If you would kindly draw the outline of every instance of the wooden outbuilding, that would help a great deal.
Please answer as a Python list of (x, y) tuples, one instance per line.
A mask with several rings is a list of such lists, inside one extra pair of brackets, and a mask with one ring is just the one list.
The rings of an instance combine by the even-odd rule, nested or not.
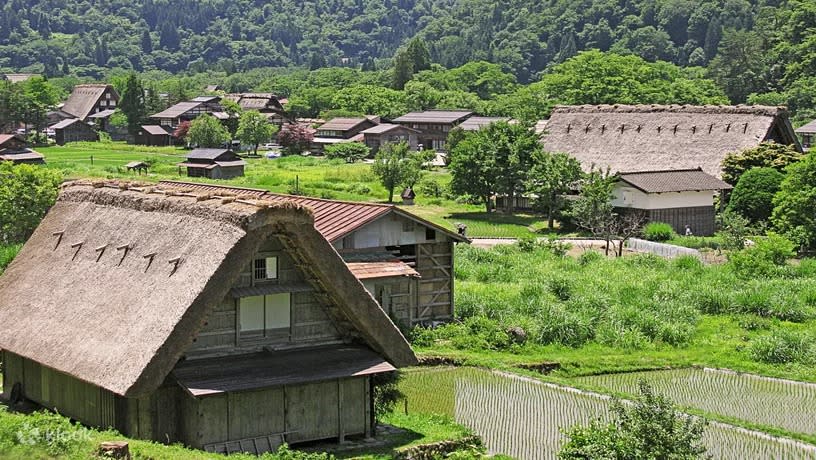
[(95, 141), (99, 141), (99, 136), (92, 126), (77, 118), (72, 118), (61, 121), (49, 127), (54, 130), (56, 143), (60, 146), (70, 142)]
[(27, 147), (27, 142), (22, 136), (9, 134), (0, 134), (0, 162), (9, 161), (15, 164), (41, 164), (45, 163), (45, 159), (43, 155)]
[(318, 153), (323, 151), (326, 146), (340, 143), (357, 142), (364, 142), (364, 137), (362, 132), (367, 129), (376, 126), (379, 122), (379, 117), (373, 116), (353, 118), (334, 118), (317, 127), (315, 135), (313, 139), (311, 149), (313, 153)]
[(203, 148), (199, 148), (191, 151), (186, 157), (186, 161), (179, 164), (179, 167), (186, 167), (188, 177), (204, 177), (212, 179), (228, 179), (243, 176), (246, 162), (231, 150), (227, 149)]
[(171, 135), (164, 127), (156, 125), (142, 125), (137, 133), (135, 137), (135, 143), (139, 145), (154, 146), (169, 146), (173, 145), (173, 141)]
[(93, 427), (114, 428), (126, 436), (185, 445), (214, 452), (267, 452), (281, 444), (372, 435), (372, 377), (417, 362), (408, 342), (330, 244), (315, 228), (312, 212), (292, 202), (259, 202), (224, 191), (201, 193), (169, 186), (81, 182), (65, 184), (57, 201), (0, 279), (0, 347), (3, 351), (4, 393), (17, 394)]
[(655, 221), (669, 223), (677, 233), (683, 235), (687, 229), (694, 235), (706, 236), (714, 234), (716, 210), (714, 204), (715, 193), (732, 189), (731, 185), (697, 168), (695, 169), (655, 171), (626, 172), (617, 174), (611, 203), (618, 212), (635, 212), (643, 215), (647, 222)]
[[(367, 288), (387, 313), (405, 327), (420, 324), (428, 325), (452, 320), (454, 311), (454, 243), (469, 242), (466, 237), (415, 215), (397, 206), (384, 204), (350, 202), (271, 193), (265, 190), (161, 180), (160, 185), (173, 186), (196, 192), (213, 193), (229, 193), (271, 203), (294, 203), (309, 208), (314, 216), (316, 228), (348, 263), (384, 264), (379, 273), (394, 275), (361, 278)], [(394, 260), (403, 265), (401, 270), (395, 270)]]
[(461, 110), (430, 110), (422, 112), (412, 112), (392, 120), (397, 124), (411, 128), (419, 131), (418, 137), (418, 141), (422, 149), (432, 149), (438, 152), (446, 152), (446, 148), (447, 138), (450, 131), (472, 116), (472, 112)]

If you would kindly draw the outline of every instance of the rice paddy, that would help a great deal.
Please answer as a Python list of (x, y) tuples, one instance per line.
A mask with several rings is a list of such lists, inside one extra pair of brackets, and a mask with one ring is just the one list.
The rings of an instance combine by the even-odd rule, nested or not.
[(816, 384), (769, 378), (720, 370), (692, 368), (661, 371), (610, 374), (577, 378), (575, 381), (617, 393), (636, 394), (639, 380), (648, 381), (656, 391), (669, 397), (678, 405), (692, 407), (708, 412), (736, 418), (750, 423), (776, 427), (797, 433), (816, 434)]
[[(406, 371), (400, 386), (407, 398), (408, 412), (433, 413), (451, 416), (481, 436), (490, 452), (508, 455), (521, 459), (555, 459), (559, 447), (565, 440), (561, 430), (578, 423), (586, 424), (594, 418), (608, 418), (610, 397), (545, 383), (512, 375), (471, 368), (429, 368)], [(802, 459), (816, 457), (816, 446), (719, 423), (710, 423), (703, 440), (714, 458), (731, 459), (758, 459), (779, 458)]]

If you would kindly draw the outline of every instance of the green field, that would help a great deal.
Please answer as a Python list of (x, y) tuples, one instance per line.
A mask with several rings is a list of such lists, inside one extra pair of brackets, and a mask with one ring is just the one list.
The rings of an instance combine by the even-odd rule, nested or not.
[[(260, 188), (279, 193), (295, 193), (322, 198), (383, 203), (387, 198), (387, 192), (372, 173), (370, 165), (362, 163), (348, 164), (341, 160), (329, 160), (323, 157), (310, 157), (293, 156), (275, 159), (249, 158), (244, 177), (217, 181), (196, 178), (196, 181), (243, 187)], [(185, 171), (176, 165), (182, 161), (187, 150), (173, 147), (149, 147), (129, 145), (119, 142), (107, 143), (95, 142), (91, 143), (71, 143), (66, 145), (38, 148), (46, 157), (48, 168), (59, 170), (66, 179), (97, 178), (152, 181), (167, 180), (189, 180)], [(421, 181), (415, 206), (407, 207), (414, 213), (454, 231), (456, 222), (468, 225), (467, 233), (468, 237), (502, 237), (523, 238), (543, 235), (547, 223), (540, 216), (526, 215), (507, 215), (500, 213), (484, 213), (482, 205), (460, 203), (443, 196), (437, 197), (424, 194)], [(444, 189), (450, 181), (450, 175), (442, 168), (427, 172), (423, 181), (439, 183)], [(124, 165), (132, 161), (146, 161), (154, 163), (148, 174), (141, 176), (126, 170)]]

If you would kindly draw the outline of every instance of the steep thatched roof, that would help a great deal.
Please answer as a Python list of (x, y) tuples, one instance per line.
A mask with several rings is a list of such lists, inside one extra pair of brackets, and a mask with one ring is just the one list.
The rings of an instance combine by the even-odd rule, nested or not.
[(401, 334), (327, 241), (315, 230), (310, 211), (291, 202), (277, 204), (183, 192), (169, 187), (129, 187), (125, 184), (68, 184), (53, 207), (0, 280), (0, 347), (128, 398), (146, 394), (160, 385), (193, 340), (210, 310), (229, 294), (230, 288), (266, 238), (273, 235), (284, 241), (293, 257), (309, 270), (315, 289), (326, 293), (332, 305), (329, 312), (348, 337), (362, 341), (397, 366), (415, 363), (415, 357)]
[(112, 85), (102, 84), (81, 84), (75, 86), (71, 94), (62, 108), (62, 110), (73, 115), (84, 121), (92, 112), (94, 108), (107, 89), (114, 91)]
[(688, 169), (700, 167), (707, 173), (719, 177), (721, 173), (721, 163), (727, 154), (756, 146), (762, 141), (770, 140), (799, 147), (785, 108), (761, 106), (675, 106), (641, 105), (637, 106), (613, 105), (585, 106), (558, 106), (553, 111), (542, 140), (546, 151), (570, 153), (588, 169), (592, 163), (602, 167), (608, 166), (614, 171)]

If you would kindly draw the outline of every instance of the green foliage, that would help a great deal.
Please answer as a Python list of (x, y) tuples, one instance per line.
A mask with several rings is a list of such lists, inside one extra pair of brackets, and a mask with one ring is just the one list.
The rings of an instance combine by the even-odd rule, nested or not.
[(746, 101), (748, 95), (763, 90), (767, 85), (764, 72), (767, 67), (766, 61), (767, 57), (764, 53), (757, 51), (762, 49), (763, 38), (758, 32), (747, 30), (730, 29), (725, 30), (719, 45), (717, 55), (710, 63), (709, 74), (723, 89), (733, 103), (741, 103)]
[(555, 216), (565, 205), (564, 195), (569, 191), (569, 187), (582, 177), (582, 172), (580, 162), (569, 155), (562, 153), (551, 153), (537, 150), (533, 155), (532, 163), (533, 165), (526, 183), (526, 188), (528, 192), (537, 196), (534, 207), (546, 210), (548, 221), (548, 228), (553, 228)]
[(203, 148), (218, 148), (230, 140), (230, 135), (228, 131), (220, 121), (211, 115), (204, 114), (191, 121), (187, 135), (187, 139), (190, 144)]
[(128, 131), (131, 135), (135, 135), (139, 130), (141, 126), (147, 118), (147, 109), (145, 101), (145, 91), (142, 81), (135, 72), (130, 72), (127, 77), (118, 107), (119, 110), (124, 114), (127, 119), (127, 127)]
[(277, 127), (269, 123), (266, 116), (256, 111), (246, 111), (240, 115), (239, 124), (236, 132), (236, 136), (243, 143), (253, 146), (253, 153), (257, 154), (258, 145), (270, 141), (277, 131)]
[(757, 361), (772, 364), (798, 363), (806, 365), (816, 364), (816, 348), (812, 334), (795, 332), (782, 329), (778, 329), (767, 335), (762, 336), (752, 343), (750, 350), (752, 358)]
[(0, 245), (0, 275), (4, 270), (11, 262), (16, 256), (22, 247), (22, 244), (14, 244), (10, 245)]
[(388, 203), (392, 202), (395, 188), (399, 186), (412, 186), (420, 179), (422, 166), (424, 158), (420, 152), (410, 152), (406, 142), (399, 143), (387, 143), (381, 146), (376, 155), (372, 167), (372, 172), (377, 177), (388, 192)]
[(370, 150), (368, 146), (362, 143), (356, 142), (350, 142), (348, 143), (339, 143), (331, 145), (325, 147), (325, 154), (327, 158), (332, 159), (339, 158), (345, 160), (346, 163), (353, 163), (361, 160), (369, 156)]
[(740, 214), (748, 219), (753, 223), (765, 222), (769, 219), (773, 209), (773, 197), (778, 192), (785, 176), (777, 170), (772, 168), (752, 168), (741, 175), (729, 199), (728, 209)]
[(745, 242), (749, 232), (749, 221), (744, 217), (731, 210), (728, 209), (717, 216), (719, 228), (717, 236), (722, 242), (722, 248), (729, 250), (742, 250), (745, 246)]
[(782, 267), (786, 266), (788, 259), (794, 256), (794, 244), (786, 238), (770, 231), (768, 236), (757, 240), (754, 245), (739, 251), (729, 253), (729, 263), (736, 272), (744, 277), (753, 278), (772, 275)]
[(796, 151), (792, 146), (788, 146), (776, 143), (772, 141), (767, 142), (762, 142), (759, 146), (728, 154), (722, 162), (722, 177), (724, 181), (732, 185), (736, 185), (741, 175), (752, 168), (772, 168), (783, 173), (788, 165), (795, 163), (802, 159), (802, 154)]
[(650, 241), (664, 242), (673, 238), (675, 234), (671, 225), (663, 222), (650, 222), (644, 226), (643, 232), (644, 238)]
[(708, 458), (705, 454), (706, 450), (701, 441), (707, 421), (687, 416), (675, 409), (672, 402), (665, 396), (655, 394), (649, 385), (641, 381), (639, 387), (640, 393), (632, 406), (626, 405), (616, 399), (612, 406), (613, 421), (608, 423), (595, 420), (587, 426), (578, 425), (564, 431), (569, 440), (558, 453), (558, 458), (563, 460), (595, 458), (614, 459), (689, 459)]
[[(451, 187), (454, 193), (474, 195), (482, 199), (488, 211), (490, 211), (490, 197), (497, 193), (512, 197), (523, 191), (537, 152), (542, 149), (537, 137), (528, 127), (521, 124), (511, 124), (504, 122), (497, 122), (477, 131), (467, 134), (450, 153)], [(511, 206), (510, 199), (507, 206)]]
[(571, 217), (579, 227), (584, 229), (597, 237), (606, 238), (611, 237), (610, 226), (614, 218), (611, 203), (612, 192), (614, 185), (614, 176), (610, 175), (609, 170), (598, 170), (593, 166), (588, 174), (582, 178), (579, 198), (572, 203), (571, 212)]
[(0, 162), (0, 244), (22, 243), (29, 237), (45, 214), (55, 201), (58, 193), (58, 187), (62, 180), (61, 175), (57, 172), (39, 167), (25, 164), (15, 165), (9, 162)]
[(790, 166), (786, 178), (782, 181), (779, 192), (775, 196), (773, 201), (774, 209), (770, 220), (778, 230), (801, 247), (811, 249), (816, 247), (816, 204), (816, 152), (810, 152), (803, 160)]
[(404, 396), (400, 391), (398, 385), (401, 378), (399, 371), (377, 374), (371, 377), (371, 382), (373, 390), (374, 408), (375, 416), (379, 419), (393, 410), (396, 402)]
[(72, 424), (68, 418), (49, 412), (38, 412), (25, 416), (7, 414), (5, 406), (0, 406), (0, 456), (4, 452), (8, 452), (15, 448), (41, 449), (51, 456), (58, 456), (74, 454), (91, 439), (91, 431), (80, 426)]

